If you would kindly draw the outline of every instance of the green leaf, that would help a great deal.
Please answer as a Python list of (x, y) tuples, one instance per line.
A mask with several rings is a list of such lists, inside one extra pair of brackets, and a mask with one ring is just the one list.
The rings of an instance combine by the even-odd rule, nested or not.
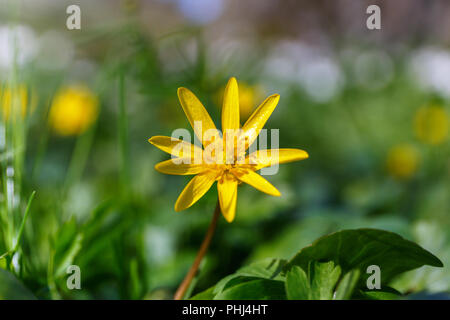
[(359, 293), (363, 299), (374, 300), (396, 300), (401, 298), (401, 294), (395, 290), (387, 287), (384, 289), (378, 290), (362, 291), (362, 289)]
[(297, 266), (293, 266), (286, 274), (286, 279), (285, 286), (287, 299), (292, 300), (310, 300), (310, 293), (311, 289), (308, 278), (305, 272), (301, 268)]
[(341, 269), (339, 266), (335, 266), (334, 262), (332, 261), (322, 263), (314, 261), (310, 267), (311, 291), (311, 300), (331, 300), (333, 296), (334, 289), (339, 279), (341, 273)]
[[(337, 232), (318, 239), (311, 245), (304, 248), (287, 263), (283, 260), (277, 259), (269, 259), (257, 262), (241, 268), (236, 272), (224, 278), (214, 286), (203, 292), (196, 295), (193, 299), (316, 299), (339, 300), (355, 298), (370, 299), (397, 298), (402, 295), (397, 292), (390, 291), (386, 284), (394, 277), (403, 272), (426, 265), (441, 267), (442, 263), (439, 259), (413, 242), (404, 239), (395, 233), (373, 229), (357, 229)], [(380, 267), (383, 290), (369, 291), (354, 291), (359, 287), (364, 289), (368, 275), (366, 271), (369, 265), (376, 265)]]
[(350, 299), (357, 284), (360, 275), (360, 271), (357, 269), (355, 269), (345, 274), (341, 281), (340, 281), (336, 290), (334, 300), (346, 300)]
[(81, 249), (82, 247), (83, 236), (80, 232), (79, 234), (77, 224), (75, 218), (72, 219), (63, 224), (60, 229), (56, 237), (55, 243), (54, 248), (55, 246), (55, 277), (57, 278), (62, 276), (66, 274), (66, 269), (73, 263), (74, 259)]
[(32, 202), (36, 193), (36, 191), (33, 191), (30, 196), (28, 201), (26, 209), (20, 226), (19, 229), (15, 244), (13, 249), (12, 252), (16, 252), (18, 248), (20, 241), (21, 238), (24, 230), (25, 224), (27, 220)]
[(9, 272), (5, 270), (0, 269), (0, 300), (35, 300), (36, 298), (26, 287)]
[(218, 295), (216, 295), (214, 299), (219, 300), (285, 300), (286, 298), (284, 283), (281, 281), (262, 279), (253, 280), (242, 283), (225, 290)]
[(394, 277), (406, 271), (418, 268), (424, 265), (439, 267), (443, 266), (442, 262), (435, 256), (411, 241), (406, 240), (400, 236), (394, 233), (386, 231), (374, 229), (357, 229), (353, 230), (346, 230), (327, 235), (318, 239), (311, 245), (304, 248), (289, 261), (285, 267), (285, 272), (295, 265), (300, 266), (303, 270), (307, 270), (308, 266), (311, 261), (333, 261), (340, 266), (343, 272), (346, 273), (353, 269), (358, 269), (361, 273), (360, 283), (364, 283), (369, 275), (366, 272), (367, 267), (371, 265), (378, 265), (381, 270), (381, 280), (382, 284), (386, 284)]
[(259, 261), (243, 267), (236, 271), (235, 273), (228, 276), (219, 281), (215, 287), (214, 292), (216, 294), (220, 294), (224, 290), (237, 283), (243, 282), (235, 278), (243, 277), (258, 278), (274, 280), (284, 280), (284, 277), (280, 273), (282, 270), (286, 260), (274, 259), (264, 259), (266, 260)]
[(206, 290), (199, 293), (191, 297), (189, 300), (213, 300), (215, 295), (213, 292), (215, 287), (214, 285)]
[(341, 271), (339, 266), (335, 266), (333, 261), (321, 263), (316, 261), (310, 263), (309, 270), (309, 277), (304, 270), (297, 266), (293, 266), (286, 274), (286, 292), (288, 299), (307, 300), (326, 300), (337, 299), (341, 300), (350, 298), (359, 276), (359, 272), (357, 269), (346, 274), (339, 283), (335, 293), (336, 285), (340, 279)]

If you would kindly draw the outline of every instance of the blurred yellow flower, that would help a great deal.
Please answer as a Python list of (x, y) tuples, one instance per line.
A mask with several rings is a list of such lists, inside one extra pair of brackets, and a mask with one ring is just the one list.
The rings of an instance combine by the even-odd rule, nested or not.
[[(250, 115), (253, 110), (255, 105), (262, 95), (262, 90), (260, 86), (253, 86), (243, 82), (240, 82), (239, 87), (239, 110), (241, 119), (247, 119)], [(220, 89), (219, 100), (223, 97), (226, 88)]]
[(421, 141), (429, 144), (436, 145), (446, 141), (448, 136), (449, 126), (449, 117), (444, 108), (439, 106), (434, 105), (420, 108), (417, 112), (414, 119), (414, 127), (416, 135)]
[(78, 135), (84, 132), (97, 119), (98, 113), (98, 100), (97, 98), (90, 89), (82, 85), (72, 86), (63, 88), (58, 92), (54, 98), (50, 109), (49, 118), (49, 123), (52, 129), (58, 134), (63, 136)]
[(6, 87), (0, 88), (0, 95), (3, 118), (8, 121), (12, 113), (14, 118), (15, 114), (20, 114), (21, 117), (25, 117), (27, 111), (28, 101), (28, 93), (26, 88), (24, 85), (20, 85), (13, 88), (8, 86)]
[(395, 178), (400, 179), (407, 179), (413, 176), (416, 172), (418, 168), (420, 158), (418, 150), (413, 146), (409, 144), (401, 144), (393, 147), (389, 150), (386, 163), (389, 174)]
[[(308, 158), (307, 152), (297, 149), (280, 149), (258, 150), (246, 156), (246, 150), (257, 138), (279, 101), (279, 94), (271, 95), (257, 108), (241, 128), (239, 109), (240, 104), (237, 81), (232, 77), (225, 88), (222, 111), (222, 124), (223, 138), (216, 135), (211, 141), (204, 138), (208, 131), (218, 132), (215, 125), (203, 105), (193, 93), (185, 88), (178, 88), (178, 96), (184, 111), (195, 133), (203, 145), (205, 150), (188, 142), (164, 136), (155, 136), (149, 139), (150, 143), (177, 158), (158, 163), (154, 168), (158, 171), (166, 174), (181, 175), (196, 175), (186, 186), (175, 203), (175, 211), (180, 211), (190, 207), (202, 197), (217, 180), (217, 185), (220, 208), (223, 215), (228, 222), (232, 222), (235, 216), (238, 184), (244, 182), (265, 193), (275, 196), (281, 196), (280, 192), (269, 182), (255, 171), (278, 164), (301, 160)], [(218, 146), (215, 162), (208, 158), (207, 150), (212, 146)], [(231, 143), (225, 141), (230, 131), (240, 133), (232, 138)], [(202, 160), (205, 156), (208, 161), (199, 163), (194, 160), (199, 153)], [(238, 148), (240, 140), (245, 148)], [(234, 137), (238, 142), (236, 147)], [(201, 123), (201, 128), (197, 125)], [(184, 148), (179, 148), (180, 144)]]

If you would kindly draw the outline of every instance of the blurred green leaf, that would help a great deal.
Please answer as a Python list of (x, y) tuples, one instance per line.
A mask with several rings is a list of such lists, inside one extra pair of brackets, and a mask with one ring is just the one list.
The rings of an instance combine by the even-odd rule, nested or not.
[[(231, 294), (236, 295), (235, 291), (228, 291), (234, 288), (238, 289), (239, 288), (247, 289), (248, 287), (257, 286), (257, 284), (247, 284), (256, 280), (271, 280), (283, 283), (284, 277), (281, 273), (283, 267), (286, 262), (285, 260), (275, 259), (264, 259), (266, 260), (259, 261), (243, 267), (239, 269), (234, 273), (222, 279), (214, 286), (192, 297), (191, 299), (229, 299), (227, 298), (222, 298)], [(250, 296), (247, 298), (242, 299), (258, 299)]]
[(219, 281), (215, 287), (214, 292), (215, 294), (219, 294), (228, 287), (232, 284), (236, 284), (236, 279), (240, 277), (250, 277), (274, 280), (282, 280), (283, 278), (280, 273), (285, 263), (285, 260), (273, 259), (266, 259), (261, 261), (253, 263), (247, 266), (245, 266), (236, 271), (235, 273), (228, 276)]
[(253, 280), (242, 283), (225, 290), (220, 294), (215, 296), (215, 299), (222, 300), (282, 300), (286, 299), (286, 296), (283, 282), (279, 281), (263, 279), (259, 279), (257, 280)]
[(392, 288), (388, 287), (378, 290), (362, 290), (358, 293), (362, 296), (363, 299), (378, 300), (395, 300), (401, 298), (401, 293)]
[(55, 274), (56, 277), (59, 277), (65, 274), (66, 270), (73, 262), (77, 254), (78, 254), (82, 247), (82, 242), (83, 238), (81, 234), (77, 234), (73, 241), (71, 245), (64, 253), (61, 258), (62, 259), (57, 262), (57, 268)]
[(9, 272), (0, 268), (0, 300), (35, 300), (36, 298), (30, 291)]
[(215, 295), (213, 292), (215, 287), (213, 286), (208, 289), (197, 294), (190, 298), (190, 300), (213, 300)]
[(25, 224), (27, 220), (31, 205), (35, 196), (36, 192), (37, 191), (33, 191), (30, 196), (28, 201), (27, 206), (24, 213), (24, 216), (21, 223), (16, 240), (15, 246), (14, 247), (12, 251), (15, 252), (17, 249), (19, 245), (25, 225)]
[(75, 218), (73, 218), (66, 222), (60, 229), (57, 235), (55, 243), (55, 276), (56, 278), (60, 277), (64, 275), (68, 266), (72, 264), (74, 259), (81, 249), (82, 247), (83, 236), (80, 232), (79, 234), (77, 224)]

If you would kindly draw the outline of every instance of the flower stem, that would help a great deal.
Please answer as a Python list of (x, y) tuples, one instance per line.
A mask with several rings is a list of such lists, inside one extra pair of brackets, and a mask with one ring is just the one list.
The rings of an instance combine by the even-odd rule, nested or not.
[(180, 285), (177, 290), (174, 296), (174, 300), (182, 300), (193, 279), (196, 274), (200, 264), (209, 247), (212, 237), (215, 231), (218, 219), (220, 215), (220, 206), (218, 201), (210, 224), (204, 239), (201, 245), (193, 264)]

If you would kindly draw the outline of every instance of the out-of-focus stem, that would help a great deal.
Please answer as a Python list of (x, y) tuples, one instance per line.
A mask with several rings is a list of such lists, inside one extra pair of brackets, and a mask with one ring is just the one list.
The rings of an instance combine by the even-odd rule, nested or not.
[(119, 144), (121, 160), (121, 167), (120, 176), (122, 191), (127, 196), (129, 191), (130, 173), (130, 166), (128, 144), (128, 125), (126, 99), (126, 93), (125, 72), (123, 67), (120, 68), (118, 81), (119, 103), (118, 125), (119, 133)]

